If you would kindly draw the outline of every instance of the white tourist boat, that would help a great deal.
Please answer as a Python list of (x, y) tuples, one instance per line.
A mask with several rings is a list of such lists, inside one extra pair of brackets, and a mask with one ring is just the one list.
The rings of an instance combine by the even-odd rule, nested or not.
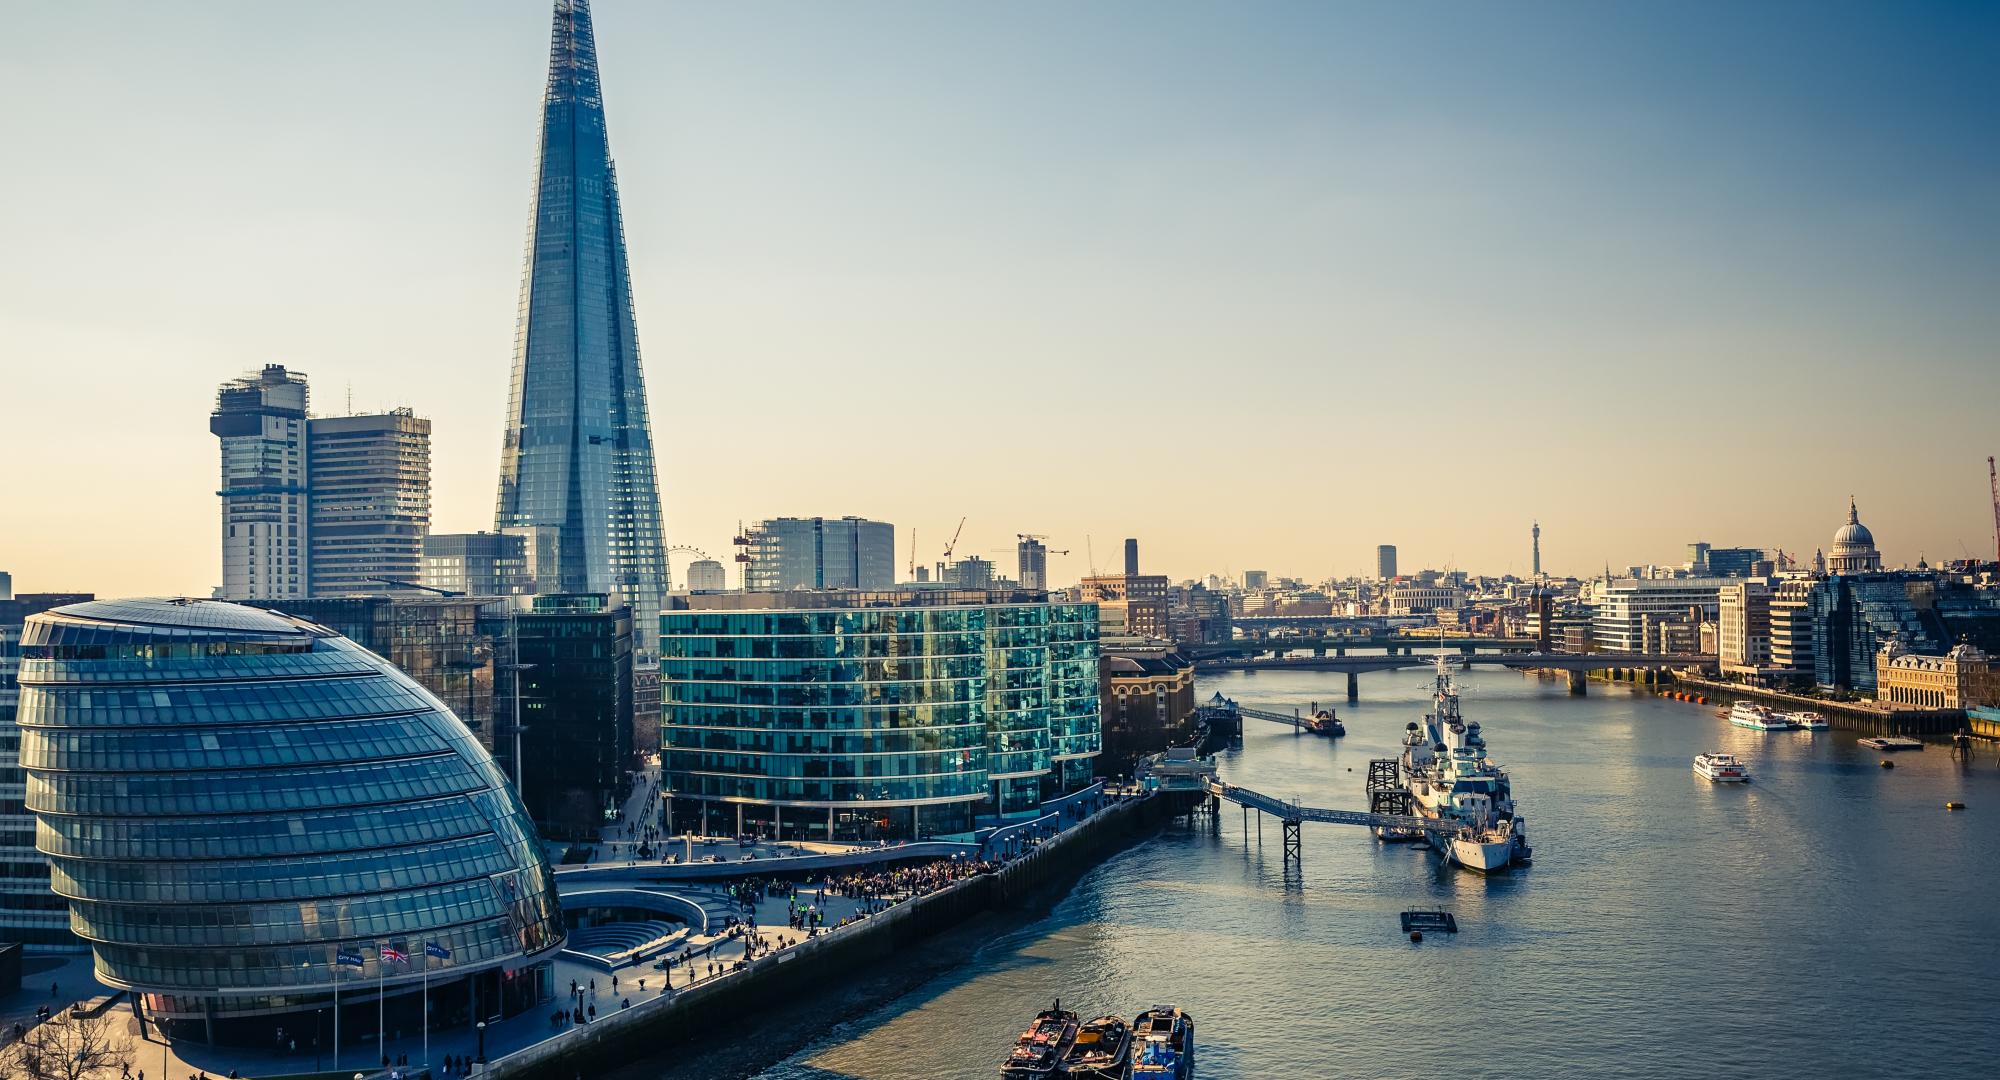
[(1822, 731), (1830, 729), (1830, 723), (1820, 713), (1809, 711), (1780, 714), (1797, 729), (1809, 731)]
[(1507, 772), (1489, 759), (1479, 723), (1466, 723), (1460, 714), (1459, 698), (1447, 660), (1437, 658), (1433, 709), (1420, 724), (1410, 724), (1399, 763), (1400, 778), (1411, 796), (1417, 816), (1457, 825), (1455, 830), (1426, 831), (1431, 846), (1455, 864), (1479, 872), (1495, 872), (1531, 859), (1525, 821), (1516, 814)]
[(1750, 702), (1738, 701), (1732, 709), (1728, 719), (1733, 725), (1756, 730), (1790, 730), (1794, 725), (1789, 719), (1774, 713), (1766, 707)]
[(1734, 755), (1720, 752), (1698, 754), (1693, 760), (1694, 772), (1713, 782), (1747, 782), (1751, 779), (1746, 765)]

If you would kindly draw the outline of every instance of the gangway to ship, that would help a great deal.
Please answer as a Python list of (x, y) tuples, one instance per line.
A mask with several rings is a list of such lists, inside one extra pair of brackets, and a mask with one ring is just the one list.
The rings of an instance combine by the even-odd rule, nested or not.
[(1238, 705), (1237, 712), (1241, 717), (1277, 723), (1292, 727), (1296, 733), (1309, 733), (1326, 736), (1340, 735), (1346, 733), (1344, 727), (1331, 710), (1320, 710), (1316, 701), (1308, 712), (1295, 711), (1290, 714)]
[(1252, 810), (1277, 817), (1283, 826), (1284, 857), (1287, 861), (1301, 858), (1299, 832), (1302, 823), (1308, 821), (1331, 824), (1354, 825), (1385, 830), (1410, 830), (1431, 833), (1455, 833), (1461, 828), (1461, 823), (1406, 814), (1379, 813), (1304, 806), (1296, 799), (1288, 802), (1257, 791), (1217, 781), (1206, 784), (1206, 792), (1215, 799), (1229, 801), (1244, 808), (1246, 816)]

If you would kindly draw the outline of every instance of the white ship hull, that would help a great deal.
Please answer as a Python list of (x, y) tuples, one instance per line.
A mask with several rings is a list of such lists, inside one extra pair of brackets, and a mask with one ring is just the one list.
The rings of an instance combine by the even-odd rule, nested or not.
[(1514, 845), (1511, 840), (1478, 841), (1431, 833), (1433, 847), (1452, 862), (1467, 869), (1482, 873), (1502, 871), (1511, 865)]

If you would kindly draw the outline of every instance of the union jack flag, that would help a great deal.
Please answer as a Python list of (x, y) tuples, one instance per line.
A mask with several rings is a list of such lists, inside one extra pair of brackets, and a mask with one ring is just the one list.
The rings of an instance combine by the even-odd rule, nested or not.
[(408, 964), (409, 958), (408, 954), (391, 946), (383, 946), (380, 951), (381, 960)]

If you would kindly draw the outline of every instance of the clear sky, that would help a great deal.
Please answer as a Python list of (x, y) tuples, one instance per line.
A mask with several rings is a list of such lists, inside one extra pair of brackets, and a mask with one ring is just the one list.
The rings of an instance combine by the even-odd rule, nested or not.
[[(599, 0), (594, 7), (671, 541), (723, 554), (738, 518), (855, 513), (914, 527), (926, 563), (966, 515), (960, 550), (1010, 562), (1015, 532), (1052, 534), (1058, 580), (1117, 563), (1120, 538), (1141, 536), (1147, 569), (1179, 577), (1257, 567), (1310, 578), (1371, 568), (1375, 543), (1398, 543), (1403, 563), (1525, 573), (1532, 517), (1556, 573), (1683, 558), (1688, 540), (1812, 551), (1842, 522), (1851, 492), (1892, 563), (1993, 551), (1985, 462), (2000, 437), (2000, 10), (1990, 3), (1837, 3), (671, 3)], [(309, 373), (317, 411), (410, 405), (434, 421), (434, 529), (490, 529), (550, 19), (543, 0), (385, 4), (0, 2), (0, 446), (0, 564), (23, 590), (205, 594), (219, 579), (216, 443), (205, 427), (217, 383), (271, 361)]]

